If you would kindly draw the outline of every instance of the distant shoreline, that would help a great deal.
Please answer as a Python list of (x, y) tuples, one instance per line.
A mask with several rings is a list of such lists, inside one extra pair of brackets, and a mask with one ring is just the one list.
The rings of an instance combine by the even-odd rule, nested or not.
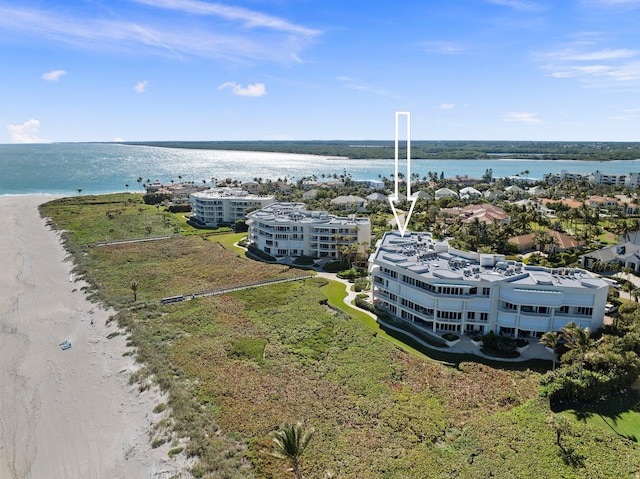
[[(257, 145), (241, 143), (243, 150), (217, 150), (144, 146), (110, 143), (12, 145), (0, 148), (0, 163), (3, 173), (0, 177), (0, 196), (49, 194), (69, 196), (93, 194), (104, 194), (127, 191), (144, 192), (143, 184), (157, 181), (168, 184), (173, 182), (190, 181), (210, 183), (214, 180), (230, 178), (244, 182), (276, 180), (286, 178), (290, 183), (312, 179), (319, 180), (330, 177), (348, 176), (353, 180), (365, 181), (392, 177), (394, 170), (394, 152), (381, 148), (361, 148), (366, 157), (364, 161), (335, 156), (346, 152), (328, 148), (305, 153), (279, 153), (246, 151)], [(589, 175), (598, 170), (611, 174), (627, 174), (640, 171), (640, 160), (629, 162), (608, 154), (608, 162), (584, 161), (565, 155), (552, 158), (538, 155), (531, 160), (524, 158), (514, 160), (490, 150), (492, 157), (483, 159), (470, 159), (473, 155), (463, 152), (464, 158), (440, 159), (418, 159), (417, 146), (412, 145), (413, 172), (422, 178), (429, 177), (435, 172), (448, 178), (465, 175), (471, 178), (480, 178), (491, 168), (493, 178), (506, 178), (524, 174), (530, 179), (542, 179), (546, 173), (556, 174), (563, 170)], [(385, 158), (369, 158), (374, 152)], [(230, 147), (226, 143), (217, 147)]]
[[(523, 141), (519, 142), (499, 141), (411, 141), (411, 158), (418, 160), (456, 160), (484, 160), (497, 158), (516, 160), (567, 160), (592, 161), (635, 160), (640, 159), (640, 142), (539, 142)], [(395, 146), (393, 141), (337, 141), (319, 141), (165, 141), (121, 142), (126, 145), (166, 148), (264, 152), (279, 153), (307, 154), (356, 160), (361, 159), (393, 159), (395, 155)], [(400, 147), (405, 157), (403, 148), (404, 142), (400, 142)]]

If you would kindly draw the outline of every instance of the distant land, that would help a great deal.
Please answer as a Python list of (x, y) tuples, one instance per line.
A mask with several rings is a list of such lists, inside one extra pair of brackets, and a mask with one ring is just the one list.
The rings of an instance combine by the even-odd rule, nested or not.
[[(411, 159), (494, 159), (498, 157), (509, 159), (579, 160), (588, 161), (634, 160), (640, 159), (640, 142), (543, 142), (523, 141), (519, 142), (507, 141), (411, 141)], [(140, 145), (158, 147), (192, 149), (232, 150), (291, 153), (341, 157), (353, 159), (382, 159), (395, 158), (394, 141), (339, 141), (181, 141), (123, 142), (128, 145)], [(401, 158), (407, 157), (403, 150)]]

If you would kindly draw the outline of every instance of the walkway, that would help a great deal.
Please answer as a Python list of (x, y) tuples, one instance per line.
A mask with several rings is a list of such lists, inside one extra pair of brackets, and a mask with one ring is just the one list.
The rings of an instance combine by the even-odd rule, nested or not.
[(126, 239), (110, 241), (100, 242), (94, 243), (87, 245), (90, 247), (97, 247), (115, 245), (133, 243), (147, 242), (154, 241), (169, 239), (174, 238), (180, 236), (179, 234), (173, 234), (171, 235), (167, 235), (151, 237), (140, 238)]
[(163, 298), (160, 302), (163, 304), (169, 304), (204, 297), (226, 294), (226, 293), (275, 284), (302, 280), (316, 276), (312, 274), (306, 274), (304, 275), (299, 275), (294, 277), (277, 279), (265, 280), (247, 284), (198, 292)]

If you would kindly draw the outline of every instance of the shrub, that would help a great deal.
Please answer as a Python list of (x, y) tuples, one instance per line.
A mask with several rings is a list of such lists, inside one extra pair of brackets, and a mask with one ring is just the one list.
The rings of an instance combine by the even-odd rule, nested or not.
[(171, 458), (181, 453), (184, 449), (183, 447), (177, 447), (170, 449), (168, 452), (168, 456)]
[(153, 449), (157, 448), (161, 446), (166, 443), (166, 440), (163, 438), (158, 438), (153, 441), (152, 441), (151, 445)]
[(348, 281), (353, 282), (360, 278), (365, 278), (368, 274), (367, 270), (362, 268), (357, 268), (352, 267), (352, 268), (346, 270), (340, 271), (337, 274), (338, 278), (350, 280)]
[(191, 212), (191, 206), (187, 204), (179, 204), (173, 205), (173, 204), (168, 206), (167, 210), (172, 213), (178, 213), (183, 212), (188, 213), (186, 212)]
[(143, 195), (143, 200), (145, 204), (152, 205), (160, 204), (167, 200), (172, 200), (172, 194), (152, 193)]
[(337, 275), (338, 278), (343, 279), (350, 280), (348, 281), (353, 282), (359, 277), (357, 272), (354, 267), (346, 270), (338, 272)]
[(332, 262), (328, 263), (323, 266), (323, 270), (326, 272), (333, 273), (337, 273), (346, 270), (350, 269), (349, 268), (348, 264), (341, 262), (340, 262), (334, 261), (336, 262)]
[(378, 308), (364, 299), (368, 296), (364, 294), (364, 297), (358, 296), (355, 298), (355, 302), (354, 302), (357, 307), (363, 309), (372, 313), (380, 315), (378, 309)]
[(248, 251), (253, 255), (265, 261), (273, 262), (277, 261), (275, 257), (259, 249), (253, 245), (249, 245), (248, 247)]
[(358, 278), (357, 280), (356, 278), (354, 285), (354, 289), (356, 292), (367, 291), (370, 289), (371, 283), (369, 279), (367, 278)]
[(235, 221), (234, 226), (234, 232), (238, 233), (243, 232), (248, 232), (248, 225), (246, 224), (246, 220), (240, 219), (239, 219)]
[(314, 264), (315, 260), (314, 258), (307, 256), (299, 256), (294, 259), (294, 264), (301, 265), (306, 265), (306, 266)]
[(483, 344), (483, 352), (491, 356), (506, 357), (517, 357), (518, 355), (516, 349), (517, 347), (515, 339), (509, 337), (497, 335), (491, 332), (481, 337)]

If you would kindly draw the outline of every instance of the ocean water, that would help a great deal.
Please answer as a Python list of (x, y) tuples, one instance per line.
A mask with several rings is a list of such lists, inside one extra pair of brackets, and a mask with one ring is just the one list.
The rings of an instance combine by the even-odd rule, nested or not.
[[(142, 185), (136, 180), (142, 177), (142, 182), (158, 180), (164, 183), (181, 181), (209, 182), (213, 178), (234, 178), (244, 182), (258, 178), (275, 180), (287, 177), (292, 181), (314, 175), (320, 180), (347, 172), (355, 180), (378, 179), (385, 176), (390, 178), (394, 171), (394, 160), (358, 160), (310, 155), (213, 150), (178, 149), (114, 144), (65, 143), (53, 144), (0, 145), (0, 195), (39, 194), (76, 195), (81, 188), (83, 194), (97, 194), (126, 191), (142, 191)], [(494, 177), (512, 176), (527, 171), (530, 178), (540, 178), (547, 173), (555, 173), (565, 170), (575, 172), (590, 173), (598, 170), (608, 173), (640, 172), (640, 160), (603, 162), (543, 160), (518, 160), (497, 158), (493, 160), (411, 160), (411, 171), (425, 177), (430, 171), (444, 172), (445, 176), (467, 175), (471, 177), (481, 177), (488, 168), (492, 168)], [(406, 162), (401, 162), (399, 171), (406, 172)]]

